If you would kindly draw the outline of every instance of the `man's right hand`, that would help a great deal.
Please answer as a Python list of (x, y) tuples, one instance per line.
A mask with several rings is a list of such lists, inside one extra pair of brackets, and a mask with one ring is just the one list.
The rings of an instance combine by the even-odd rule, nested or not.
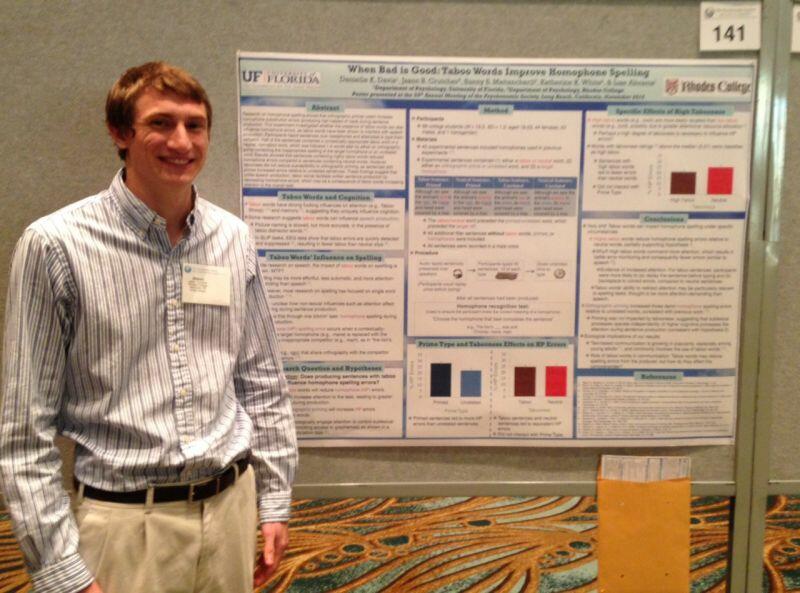
[(80, 591), (80, 593), (103, 593), (102, 590), (95, 580), (89, 586)]

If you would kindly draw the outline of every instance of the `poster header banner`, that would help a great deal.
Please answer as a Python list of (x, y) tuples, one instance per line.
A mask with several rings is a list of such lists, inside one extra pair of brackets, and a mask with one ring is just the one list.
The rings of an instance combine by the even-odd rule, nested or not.
[[(753, 99), (755, 61), (676, 62), (664, 63), (621, 61), (536, 61), (444, 58), (367, 57), (343, 56), (331, 57), (240, 53), (239, 58), (239, 79), (242, 98), (279, 96), (307, 100), (317, 98), (333, 99), (454, 101), (631, 102), (647, 101), (749, 103)], [(316, 104), (313, 109), (334, 111), (342, 106)]]

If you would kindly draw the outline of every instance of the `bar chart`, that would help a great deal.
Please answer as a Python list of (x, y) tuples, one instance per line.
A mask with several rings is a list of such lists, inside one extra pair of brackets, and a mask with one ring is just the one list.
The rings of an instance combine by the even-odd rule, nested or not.
[[(698, 191), (698, 186), (705, 189), (705, 194), (718, 196), (733, 195), (734, 191), (734, 168), (726, 166), (708, 167), (700, 171), (674, 171), (670, 172), (669, 191), (670, 195), (696, 195)], [(698, 184), (698, 175), (705, 180), (705, 184)]]
[(559, 438), (570, 437), (572, 430), (571, 402), (573, 394), (572, 373), (574, 346), (569, 340), (558, 339), (542, 340), (431, 340), (418, 341), (409, 345), (407, 429), (410, 438), (527, 438), (531, 436)]

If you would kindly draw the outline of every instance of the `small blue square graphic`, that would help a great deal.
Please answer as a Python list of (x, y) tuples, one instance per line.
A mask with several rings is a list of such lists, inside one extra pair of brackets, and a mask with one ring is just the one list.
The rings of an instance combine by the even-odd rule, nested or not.
[(481, 371), (477, 370), (463, 370), (461, 373), (461, 397), (481, 397)]

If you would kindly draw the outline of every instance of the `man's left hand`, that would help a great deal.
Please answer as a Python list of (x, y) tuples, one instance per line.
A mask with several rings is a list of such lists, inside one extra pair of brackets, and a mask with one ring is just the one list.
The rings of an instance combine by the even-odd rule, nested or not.
[(277, 568), (288, 544), (288, 524), (277, 522), (275, 523), (262, 523), (260, 527), (264, 542), (264, 546), (262, 551), (257, 560), (253, 581), (254, 587), (259, 587), (265, 583), (273, 575)]

